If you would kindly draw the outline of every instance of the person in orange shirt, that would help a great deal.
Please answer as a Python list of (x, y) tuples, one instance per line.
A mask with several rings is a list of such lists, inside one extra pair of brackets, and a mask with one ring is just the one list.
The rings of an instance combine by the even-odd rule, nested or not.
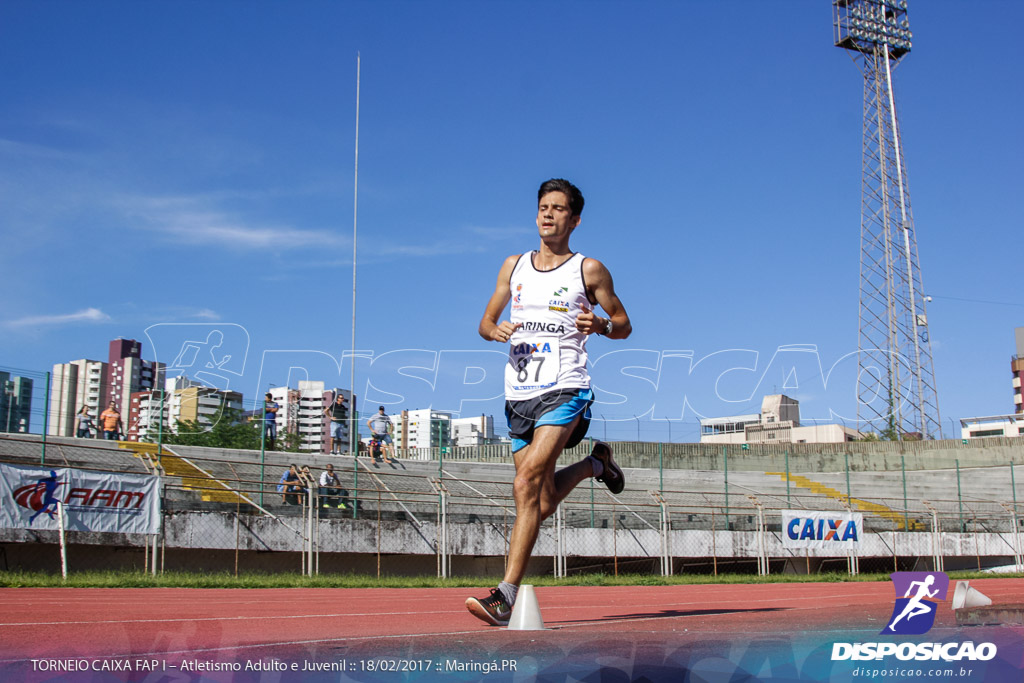
[(104, 439), (109, 440), (117, 440), (119, 436), (123, 431), (123, 426), (120, 413), (117, 409), (116, 402), (111, 401), (108, 408), (101, 413), (99, 417)]

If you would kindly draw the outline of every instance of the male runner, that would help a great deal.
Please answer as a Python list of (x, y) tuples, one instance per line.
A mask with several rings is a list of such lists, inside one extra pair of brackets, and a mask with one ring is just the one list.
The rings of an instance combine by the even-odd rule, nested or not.
[[(584, 200), (579, 189), (564, 179), (552, 179), (542, 184), (538, 193), (537, 223), (541, 248), (533, 252), (507, 257), (499, 272), (496, 286), (479, 326), (479, 334), (486, 340), (509, 344), (509, 359), (505, 369), (506, 413), (516, 469), (513, 491), (517, 514), (510, 540), (508, 563), (504, 579), (485, 599), (469, 598), (465, 604), (473, 615), (493, 625), (507, 624), (542, 521), (553, 514), (559, 503), (584, 479), (594, 476), (616, 494), (622, 491), (626, 481), (607, 444), (597, 442), (590, 456), (556, 472), (556, 462), (563, 449), (577, 445), (586, 436), (593, 399), (587, 367), (586, 341), (591, 333), (624, 340), (632, 332), (629, 317), (614, 290), (611, 275), (602, 263), (572, 251), (568, 246), (571, 234), (580, 223)], [(511, 299), (510, 320), (498, 321)], [(595, 316), (593, 305), (600, 305), (608, 317)]]

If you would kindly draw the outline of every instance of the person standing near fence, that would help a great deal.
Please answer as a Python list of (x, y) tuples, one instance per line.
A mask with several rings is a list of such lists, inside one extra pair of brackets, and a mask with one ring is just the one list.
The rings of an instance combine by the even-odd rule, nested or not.
[(117, 440), (123, 432), (123, 423), (115, 401), (110, 401), (108, 408), (100, 414), (100, 421), (103, 432), (103, 438), (106, 440)]
[(265, 431), (264, 437), (266, 450), (274, 451), (277, 429), (276, 417), (280, 407), (278, 403), (274, 401), (271, 392), (266, 392), (263, 410), (264, 429)]
[[(580, 223), (584, 201), (580, 189), (563, 179), (552, 179), (542, 184), (538, 193), (537, 225), (541, 244), (538, 251), (507, 257), (499, 272), (496, 286), (477, 330), (485, 340), (509, 344), (509, 355), (505, 370), (506, 414), (516, 470), (513, 492), (517, 513), (509, 544), (508, 563), (504, 579), (486, 598), (467, 598), (466, 607), (473, 615), (494, 626), (507, 624), (543, 520), (552, 515), (561, 501), (583, 480), (594, 476), (616, 494), (622, 491), (626, 481), (607, 444), (596, 442), (591, 455), (556, 472), (557, 459), (564, 449), (580, 444), (589, 426), (593, 398), (587, 366), (586, 342), (590, 334), (599, 334), (615, 339), (626, 339), (632, 330), (629, 318), (614, 290), (611, 274), (601, 262), (570, 250), (569, 237)], [(510, 320), (498, 321), (511, 300)], [(608, 317), (597, 316), (593, 309), (598, 304)]]
[(384, 406), (379, 406), (379, 412), (367, 420), (367, 427), (371, 430), (372, 438), (378, 442), (383, 453), (385, 462), (389, 464), (393, 463), (394, 454), (392, 445), (393, 441), (390, 433), (394, 428), (393, 422), (386, 413)]
[(89, 405), (84, 405), (76, 416), (76, 434), (77, 438), (91, 438), (94, 427), (93, 419), (90, 413)]
[(348, 419), (348, 410), (345, 397), (338, 391), (335, 401), (324, 409), (324, 414), (330, 418), (330, 454), (335, 455), (340, 455), (341, 453), (345, 425)]

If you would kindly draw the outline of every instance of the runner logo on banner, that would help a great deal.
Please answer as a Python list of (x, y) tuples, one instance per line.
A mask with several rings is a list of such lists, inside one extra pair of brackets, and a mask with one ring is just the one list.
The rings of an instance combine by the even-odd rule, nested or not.
[(65, 528), (70, 531), (155, 534), (160, 530), (160, 500), (157, 476), (108, 473), (71, 469), (45, 469), (0, 465), (0, 527), (46, 530), (58, 530), (57, 503), (63, 503), (65, 511)]
[(863, 513), (795, 510), (781, 510), (783, 547), (788, 548), (807, 548), (851, 550), (859, 547), (863, 534)]

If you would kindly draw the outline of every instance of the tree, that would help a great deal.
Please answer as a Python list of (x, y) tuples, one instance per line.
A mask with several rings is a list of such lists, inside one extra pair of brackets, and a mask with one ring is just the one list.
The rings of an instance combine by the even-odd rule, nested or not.
[[(165, 430), (163, 434), (163, 443), (170, 445), (182, 445), (229, 449), (261, 450), (261, 423), (259, 419), (253, 420), (247, 418), (242, 411), (228, 408), (222, 406), (210, 419), (209, 424), (192, 420), (177, 420), (174, 430)], [(302, 441), (301, 435), (286, 431), (280, 431), (275, 446), (276, 450), (295, 453), (300, 452)], [(148, 441), (158, 442), (158, 433), (152, 430), (143, 437)]]
[(298, 453), (303, 441), (301, 435), (288, 431), (283, 431), (278, 433), (278, 441), (275, 445), (277, 449), (285, 452)]
[[(222, 406), (210, 419), (209, 424), (193, 420), (177, 420), (174, 430), (164, 432), (163, 442), (172, 445), (183, 445), (235, 449), (260, 450), (261, 444), (261, 425), (259, 421), (253, 422), (246, 419), (242, 411)], [(145, 439), (156, 443), (158, 436), (151, 429)]]

